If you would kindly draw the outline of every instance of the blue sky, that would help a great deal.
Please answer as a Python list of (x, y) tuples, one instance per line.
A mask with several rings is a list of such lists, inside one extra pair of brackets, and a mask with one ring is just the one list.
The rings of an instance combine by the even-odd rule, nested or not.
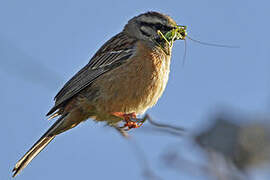
[[(53, 97), (68, 79), (87, 63), (89, 59), (102, 44), (111, 37), (122, 30), (127, 21), (134, 16), (150, 10), (158, 11), (170, 15), (180, 24), (187, 25), (189, 36), (202, 41), (241, 46), (237, 49), (233, 49), (204, 46), (187, 40), (187, 50), (186, 65), (182, 66), (182, 59), (184, 51), (184, 42), (178, 41), (174, 45), (170, 78), (166, 91), (156, 106), (148, 111), (155, 120), (184, 127), (192, 131), (206, 123), (209, 115), (224, 107), (229, 107), (237, 111), (252, 114), (269, 115), (270, 90), (269, 77), (270, 57), (269, 44), (270, 40), (269, 9), (269, 2), (265, 0), (257, 1), (246, 0), (242, 1), (227, 0), (223, 1), (210, 0), (200, 1), (191, 0), (187, 1), (141, 1), (94, 1), (81, 0), (73, 1), (61, 0), (55, 1), (51, 0), (43, 1), (30, 0), (22, 1), (0, 1), (0, 70), (1, 90), (0, 97), (2, 146), (0, 160), (0, 179), (7, 179), (11, 177), (11, 171), (16, 162), (46, 130), (53, 123), (46, 120), (45, 115), (53, 104)], [(142, 179), (141, 166), (128, 143), (122, 138), (114, 130), (89, 120), (78, 127), (56, 138), (17, 178), (18, 180), (35, 179), (39, 180), (56, 179), (127, 179), (133, 180)], [(169, 144), (180, 141), (175, 138), (160, 135), (150, 132), (146, 134), (142, 128), (130, 133), (144, 151), (151, 166), (157, 174), (168, 179), (206, 179), (189, 173), (174, 173), (162, 166), (159, 157)], [(185, 149), (190, 151), (188, 156), (192, 156), (192, 149)]]

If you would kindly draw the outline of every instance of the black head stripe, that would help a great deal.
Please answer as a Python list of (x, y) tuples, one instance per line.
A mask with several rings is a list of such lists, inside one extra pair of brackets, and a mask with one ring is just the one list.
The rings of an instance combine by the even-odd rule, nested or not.
[(157, 30), (165, 31), (166, 32), (171, 30), (172, 29), (174, 28), (160, 23), (152, 23), (140, 21), (141, 22), (139, 22), (141, 26), (144, 26), (153, 27)]

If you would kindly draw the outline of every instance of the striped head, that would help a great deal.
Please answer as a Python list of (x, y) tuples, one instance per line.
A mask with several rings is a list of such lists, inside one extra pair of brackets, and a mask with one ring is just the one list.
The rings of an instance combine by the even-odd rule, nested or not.
[(186, 33), (186, 27), (184, 26), (178, 26), (176, 22), (170, 17), (166, 15), (156, 12), (149, 12), (142, 14), (131, 19), (125, 27), (124, 30), (129, 35), (141, 40), (149, 40), (153, 41), (154, 40), (157, 42), (162, 42), (178, 40), (179, 39), (184, 40), (187, 34)]

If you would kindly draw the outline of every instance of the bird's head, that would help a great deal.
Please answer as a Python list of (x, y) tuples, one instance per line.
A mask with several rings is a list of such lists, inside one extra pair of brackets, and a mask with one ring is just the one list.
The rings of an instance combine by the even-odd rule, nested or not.
[(129, 35), (141, 40), (149, 41), (153, 41), (156, 43), (160, 44), (162, 46), (167, 46), (172, 47), (173, 42), (176, 40), (185, 40), (187, 34), (186, 30), (186, 26), (177, 25), (177, 23), (170, 17), (166, 15), (156, 12), (146, 12), (148, 13), (141, 14), (131, 19), (127, 24), (124, 29), (125, 32), (129, 34)]

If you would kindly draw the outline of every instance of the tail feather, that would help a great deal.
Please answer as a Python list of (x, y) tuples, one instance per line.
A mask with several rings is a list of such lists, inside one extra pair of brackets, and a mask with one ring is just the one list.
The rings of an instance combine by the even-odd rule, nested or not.
[(39, 140), (37, 145), (32, 147), (16, 164), (13, 170), (11, 170), (15, 173), (11, 176), (14, 177), (30, 163), (35, 157), (36, 156), (53, 140), (55, 136), (51, 136), (53, 137), (45, 137), (40, 140)]
[(66, 115), (62, 115), (48, 130), (30, 149), (16, 164), (12, 172), (14, 172), (15, 173), (11, 176), (14, 177), (30, 163), (45, 147), (53, 140), (58, 133), (58, 129), (57, 128), (63, 123), (65, 119), (64, 118), (67, 114)]

